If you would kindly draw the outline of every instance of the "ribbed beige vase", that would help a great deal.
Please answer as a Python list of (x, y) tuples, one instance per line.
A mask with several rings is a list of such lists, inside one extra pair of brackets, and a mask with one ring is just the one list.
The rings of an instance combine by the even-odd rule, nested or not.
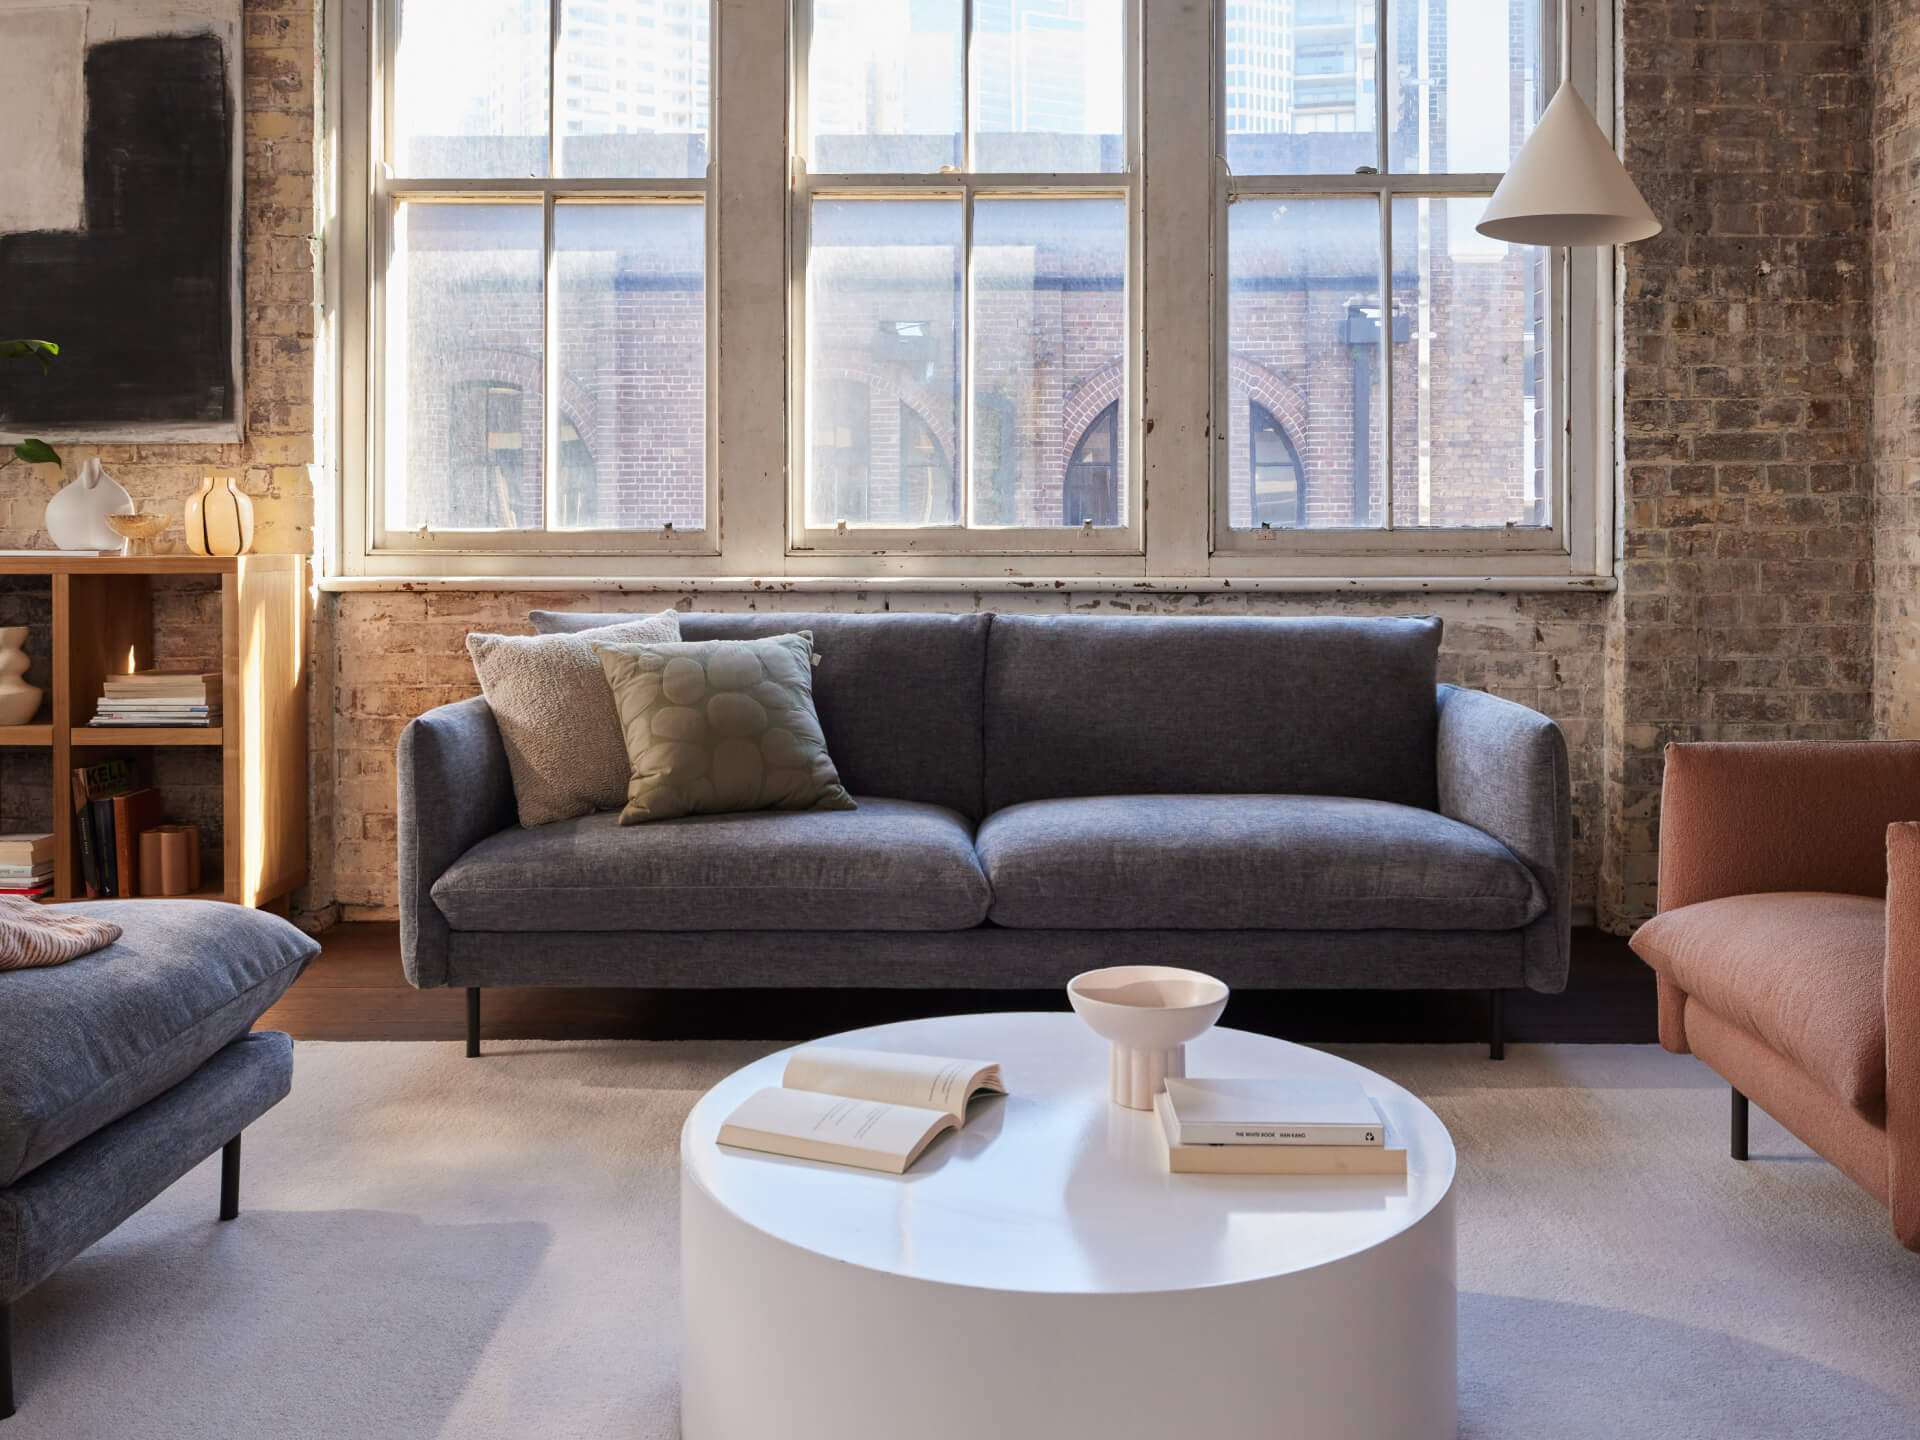
[(250, 497), (237, 489), (232, 477), (204, 477), (200, 490), (186, 503), (184, 526), (188, 546), (195, 554), (221, 556), (241, 555), (250, 548), (253, 536), (253, 510)]

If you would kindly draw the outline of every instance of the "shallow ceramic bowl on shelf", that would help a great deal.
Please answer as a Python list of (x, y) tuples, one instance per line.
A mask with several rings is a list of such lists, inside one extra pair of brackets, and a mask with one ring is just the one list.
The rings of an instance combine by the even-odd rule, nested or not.
[(104, 516), (106, 524), (125, 541), (122, 551), (123, 556), (150, 556), (154, 554), (154, 539), (171, 524), (172, 517), (166, 514), (150, 512)]
[(1185, 1076), (1185, 1044), (1210, 1029), (1225, 1008), (1230, 992), (1224, 982), (1198, 971), (1160, 966), (1116, 966), (1081, 973), (1067, 984), (1072, 1008), (1091, 1029), (1111, 1043), (1110, 1095), (1113, 1102), (1133, 1109), (1152, 1109), (1154, 1096), (1165, 1089), (1165, 1078)]

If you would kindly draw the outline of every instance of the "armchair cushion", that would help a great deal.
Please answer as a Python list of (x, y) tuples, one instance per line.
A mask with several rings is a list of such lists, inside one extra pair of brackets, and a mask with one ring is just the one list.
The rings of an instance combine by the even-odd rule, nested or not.
[(1811, 892), (1775, 892), (1707, 900), (1662, 913), (1634, 934), (1632, 947), (1667, 980), (1696, 1002), (1794, 1062), (1817, 1083), (1868, 1118), (1877, 1118), (1885, 1105), (1887, 1028), (1883, 992), (1885, 953), (1885, 905), (1879, 900), (1853, 895)]

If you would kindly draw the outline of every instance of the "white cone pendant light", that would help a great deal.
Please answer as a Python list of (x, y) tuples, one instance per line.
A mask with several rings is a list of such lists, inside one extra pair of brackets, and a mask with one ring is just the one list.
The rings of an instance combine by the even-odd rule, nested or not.
[(1481, 234), (1510, 243), (1549, 246), (1617, 245), (1648, 239), (1662, 229), (1575, 88), (1563, 82), (1497, 188), (1476, 228)]

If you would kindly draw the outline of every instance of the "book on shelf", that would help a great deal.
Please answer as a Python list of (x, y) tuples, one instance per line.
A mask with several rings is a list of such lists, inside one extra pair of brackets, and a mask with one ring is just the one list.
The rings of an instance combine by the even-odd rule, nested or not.
[(53, 861), (54, 837), (50, 832), (0, 833), (0, 865), (11, 869), (36, 868), (42, 865), (51, 866)]
[(127, 795), (138, 787), (132, 760), (115, 759), (73, 769), (71, 779), (76, 833), (81, 854), (81, 878), (88, 898), (111, 898), (117, 895), (114, 870), (113, 797)]
[(107, 678), (90, 724), (96, 726), (208, 726), (218, 721), (221, 711), (220, 672), (146, 671)]
[(128, 712), (109, 710), (102, 707), (88, 723), (91, 727), (114, 728), (186, 728), (197, 727), (210, 728), (217, 718), (204, 710), (178, 712), (155, 710)]
[(997, 1062), (815, 1046), (796, 1051), (789, 1060), (780, 1086), (761, 1089), (741, 1103), (724, 1121), (717, 1138), (723, 1145), (901, 1175), (943, 1131), (964, 1127), (968, 1102), (978, 1093), (1006, 1093)]
[(1389, 1128), (1384, 1131), (1385, 1144), (1357, 1145), (1185, 1144), (1175, 1139), (1179, 1128), (1165, 1091), (1155, 1097), (1155, 1117), (1150, 1124), (1169, 1173), (1179, 1174), (1282, 1175), (1309, 1176), (1405, 1176), (1407, 1168), (1406, 1152)]
[(1175, 1143), (1268, 1146), (1378, 1146), (1384, 1143), (1384, 1123), (1378, 1109), (1358, 1080), (1286, 1078), (1168, 1078), (1164, 1093), (1173, 1118)]

